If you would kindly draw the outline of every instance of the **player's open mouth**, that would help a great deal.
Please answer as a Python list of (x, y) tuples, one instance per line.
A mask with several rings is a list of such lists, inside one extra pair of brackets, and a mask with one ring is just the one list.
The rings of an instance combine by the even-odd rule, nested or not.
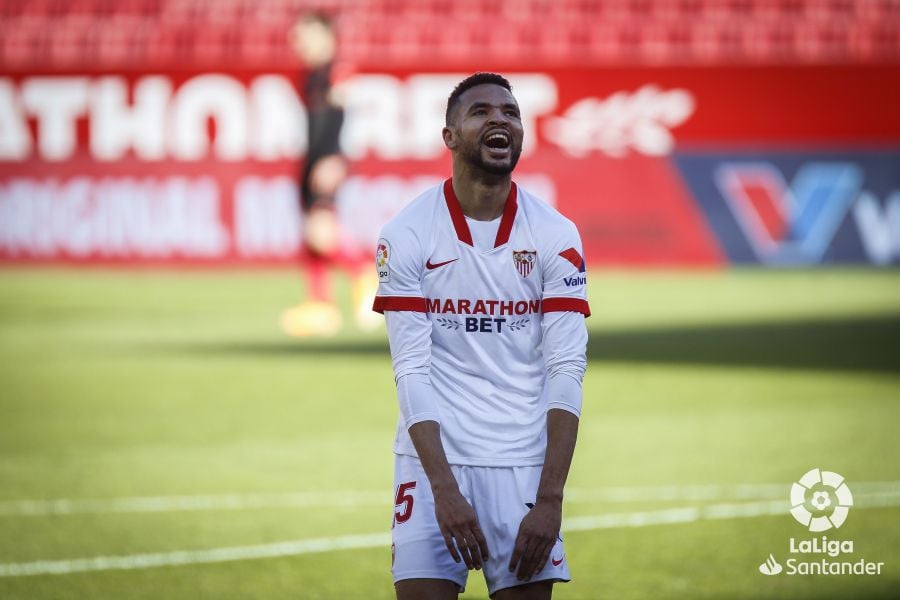
[(494, 130), (487, 133), (482, 139), (482, 143), (486, 146), (491, 157), (497, 159), (505, 158), (509, 156), (511, 148), (511, 138), (509, 133), (504, 130)]
[(508, 149), (511, 144), (511, 139), (509, 133), (503, 130), (495, 130), (487, 133), (483, 138), (483, 142), (488, 148), (502, 150)]

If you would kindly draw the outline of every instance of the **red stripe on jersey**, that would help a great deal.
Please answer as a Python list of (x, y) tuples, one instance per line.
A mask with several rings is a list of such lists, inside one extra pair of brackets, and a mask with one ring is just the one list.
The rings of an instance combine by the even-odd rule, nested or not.
[(444, 186), (444, 192), (445, 198), (456, 233), (459, 240), (471, 246), (474, 245), (472, 240), (471, 233), (465, 219), (465, 216), (453, 189), (452, 183), (452, 179), (446, 179)]
[(515, 183), (511, 181), (510, 191), (505, 206), (495, 241), (495, 248), (507, 243), (509, 239), (517, 210), (517, 187)]
[(588, 318), (591, 314), (587, 300), (576, 298), (545, 298), (542, 302), (542, 313), (568, 311), (581, 313)]
[[(453, 225), (459, 240), (469, 245), (474, 246), (470, 230), (468, 226), (461, 206), (453, 188), (452, 178), (446, 180), (444, 184), (444, 194)], [(495, 241), (495, 248), (508, 243), (517, 210), (517, 187), (515, 183), (511, 182), (509, 194), (506, 201)]]
[(425, 299), (421, 297), (380, 296), (376, 296), (373, 305), (373, 311), (383, 314), (386, 311), (398, 311), (427, 312), (427, 305)]

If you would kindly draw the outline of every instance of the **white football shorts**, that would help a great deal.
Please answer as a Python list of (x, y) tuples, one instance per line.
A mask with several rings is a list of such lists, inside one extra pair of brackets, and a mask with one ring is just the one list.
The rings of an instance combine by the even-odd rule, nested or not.
[[(542, 469), (538, 466), (522, 467), (483, 467), (450, 465), (463, 495), (474, 508), (488, 547), (489, 559), (482, 567), (490, 595), (501, 589), (546, 580), (569, 581), (570, 577), (561, 535), (552, 549), (545, 567), (528, 582), (520, 581), (508, 569), (521, 520), (534, 503)], [(436, 521), (433, 495), (426, 475), (418, 458), (395, 454), (395, 502), (392, 532), (392, 572), (394, 582), (407, 579), (430, 578), (452, 580), (464, 591), (468, 573), (465, 562), (456, 563), (450, 555)]]

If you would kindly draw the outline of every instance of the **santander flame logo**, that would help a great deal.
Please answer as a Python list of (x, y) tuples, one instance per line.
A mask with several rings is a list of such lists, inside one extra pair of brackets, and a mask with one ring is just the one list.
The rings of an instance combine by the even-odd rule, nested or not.
[(762, 574), (767, 575), (776, 575), (781, 573), (783, 569), (782, 565), (778, 562), (770, 552), (769, 556), (765, 562), (759, 565), (759, 570)]

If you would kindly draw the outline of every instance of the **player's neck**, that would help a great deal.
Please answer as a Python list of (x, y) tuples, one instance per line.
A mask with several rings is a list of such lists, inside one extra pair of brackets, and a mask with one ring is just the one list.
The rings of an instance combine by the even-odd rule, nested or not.
[(454, 172), (452, 180), (453, 189), (463, 211), (466, 216), (479, 221), (490, 221), (500, 217), (504, 210), (506, 201), (510, 191), (511, 179), (510, 175), (490, 175), (478, 178), (473, 178), (467, 173), (460, 173)]

